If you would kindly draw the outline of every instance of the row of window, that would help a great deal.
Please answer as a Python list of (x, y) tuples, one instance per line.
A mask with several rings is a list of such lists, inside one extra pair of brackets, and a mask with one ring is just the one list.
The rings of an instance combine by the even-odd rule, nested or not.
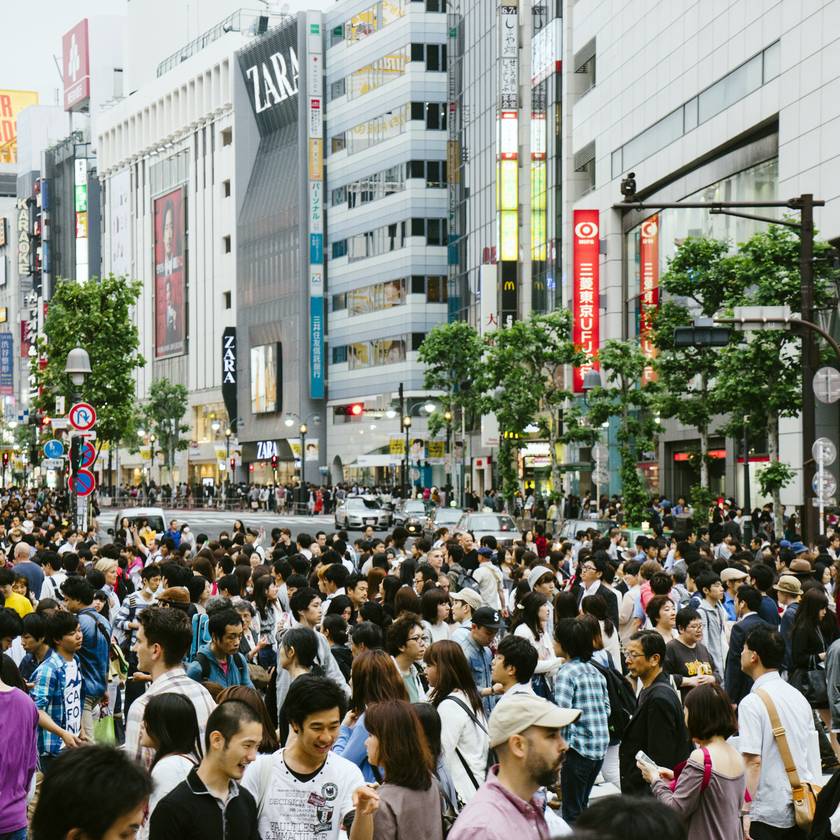
[(347, 310), (348, 316), (360, 315), (392, 308), (406, 303), (408, 287), (411, 295), (424, 295), (427, 303), (446, 303), (448, 299), (448, 278), (444, 275), (413, 275), (409, 278), (400, 278), (370, 285), (344, 293), (334, 294), (332, 298), (332, 312)]
[(428, 246), (442, 246), (447, 244), (447, 220), (434, 218), (413, 218), (407, 221), (396, 222), (334, 242), (331, 246), (331, 258), (336, 259), (346, 256), (351, 262), (399, 250), (405, 246), (407, 236), (424, 238)]
[(425, 333), (411, 333), (396, 337), (355, 342), (350, 344), (332, 347), (331, 354), (332, 364), (348, 363), (349, 371), (405, 362), (407, 350), (418, 351), (425, 338)]
[(405, 189), (406, 179), (424, 179), (427, 187), (442, 188), (447, 186), (446, 161), (435, 161), (413, 160), (386, 169), (332, 190), (331, 195), (331, 206), (335, 207), (346, 204), (348, 208), (364, 205)]
[(445, 0), (380, 0), (352, 17), (348, 20), (332, 28), (330, 32), (330, 47), (346, 42), (351, 43), (357, 42), (371, 35), (403, 17), (410, 8), (412, 11), (425, 8), (425, 12), (445, 12)]
[(348, 75), (331, 83), (329, 89), (329, 97), (330, 101), (346, 95), (349, 100), (356, 99), (403, 75), (409, 62), (424, 62), (426, 71), (442, 72), (446, 70), (446, 45), (438, 44), (412, 43), (386, 55), (352, 72)]
[(358, 124), (350, 129), (333, 135), (331, 139), (331, 153), (336, 153), (346, 148), (350, 155), (402, 134), (406, 129), (407, 120), (424, 121), (426, 129), (435, 130), (446, 130), (446, 103), (430, 102), (412, 102), (398, 107), (382, 115)]

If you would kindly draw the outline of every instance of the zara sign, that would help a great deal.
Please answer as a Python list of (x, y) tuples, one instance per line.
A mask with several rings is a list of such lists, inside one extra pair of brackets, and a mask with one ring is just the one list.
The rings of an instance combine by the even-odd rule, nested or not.
[(259, 114), (289, 98), (297, 95), (299, 80), (299, 64), (294, 50), (290, 45), (286, 59), (281, 52), (273, 52), (268, 62), (260, 62), (246, 69), (245, 74), (250, 83), (255, 114)]
[(236, 327), (226, 327), (223, 333), (222, 340), (222, 396), (231, 423), (235, 425), (235, 420), (238, 416), (237, 347), (237, 340)]

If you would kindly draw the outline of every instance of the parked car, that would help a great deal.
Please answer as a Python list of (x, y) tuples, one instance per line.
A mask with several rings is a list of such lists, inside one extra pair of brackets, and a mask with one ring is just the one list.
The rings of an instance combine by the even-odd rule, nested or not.
[(127, 518), (131, 525), (135, 525), (139, 530), (145, 522), (160, 536), (164, 533), (167, 528), (164, 509), (158, 507), (139, 507), (135, 508), (130, 508), (119, 511), (116, 515), (114, 527), (108, 533), (113, 535), (120, 529), (123, 518)]
[(429, 518), (427, 526), (424, 532), (425, 537), (432, 540), (436, 531), (442, 527), (447, 527), (451, 532), (466, 512), (463, 508), (444, 507), (438, 507)]
[(520, 533), (513, 518), (506, 514), (472, 512), (464, 514), (453, 530), (463, 532), (468, 531), (472, 532), (477, 543), (484, 536), (494, 536), (499, 543), (510, 543), (519, 537)]
[(405, 499), (398, 502), (394, 511), (394, 525), (405, 527), (411, 536), (417, 536), (424, 532), (428, 524), (430, 516), (433, 512), (435, 505), (422, 499)]
[(617, 523), (613, 520), (597, 519), (570, 519), (564, 521), (561, 527), (558, 535), (561, 540), (573, 540), (578, 532), (593, 529), (597, 530), (603, 535), (607, 533), (611, 528), (617, 527)]
[(362, 529), (370, 524), (376, 529), (388, 529), (392, 522), (392, 514), (382, 506), (378, 500), (371, 498), (359, 496), (351, 496), (342, 501), (336, 509), (334, 516), (336, 529)]

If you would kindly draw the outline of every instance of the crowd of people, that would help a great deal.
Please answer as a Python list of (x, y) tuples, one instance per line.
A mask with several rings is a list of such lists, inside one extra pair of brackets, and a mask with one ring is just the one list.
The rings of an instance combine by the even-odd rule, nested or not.
[(840, 830), (840, 773), (813, 802), (821, 779), (838, 768), (840, 717), (840, 646), (834, 581), (840, 562), (840, 532), (807, 545), (770, 536), (742, 547), (729, 531), (718, 542), (704, 525), (678, 539), (666, 531), (629, 539), (626, 530), (583, 530), (565, 542), (538, 527), (507, 544), (441, 528), (430, 541), (396, 527), (388, 535), (248, 530), (240, 521), (213, 540), (174, 521), (162, 535), (126, 523), (106, 542), (75, 531), (45, 497), (7, 492), (0, 513), (0, 718), (5, 724), (0, 760), (0, 840), (91, 838), (329, 840), (574, 838), (708, 840), (806, 838), (811, 829)]

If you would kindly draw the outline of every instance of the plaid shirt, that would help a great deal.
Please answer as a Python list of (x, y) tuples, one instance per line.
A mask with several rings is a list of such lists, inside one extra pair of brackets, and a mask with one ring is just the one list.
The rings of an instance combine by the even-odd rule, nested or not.
[[(55, 723), (64, 730), (67, 726), (65, 700), (65, 688), (66, 662), (54, 649), (38, 667), (33, 675), (34, 686), (31, 696), (37, 708), (46, 712)], [(63, 747), (63, 740), (57, 735), (39, 727), (38, 734), (38, 755), (56, 755)], [(80, 679), (80, 704), (84, 704), (84, 681)], [(79, 675), (81, 679), (81, 665), (78, 655), (74, 655)]]
[(559, 707), (581, 710), (581, 715), (576, 721), (563, 729), (562, 733), (571, 748), (584, 757), (594, 760), (602, 760), (609, 745), (608, 717), (611, 711), (605, 677), (593, 665), (576, 658), (561, 666), (555, 677), (555, 701)]

